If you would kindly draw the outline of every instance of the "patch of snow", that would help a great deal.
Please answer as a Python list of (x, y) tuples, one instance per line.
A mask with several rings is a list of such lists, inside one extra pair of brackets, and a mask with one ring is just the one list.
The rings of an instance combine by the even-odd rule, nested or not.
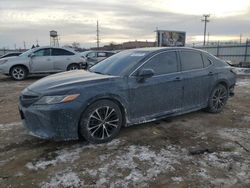
[[(181, 159), (188, 154), (187, 150), (181, 149), (175, 146), (164, 148), (159, 151), (152, 150), (149, 146), (144, 146), (132, 145), (123, 148), (115, 157), (111, 162), (106, 161), (102, 161), (98, 169), (85, 169), (82, 173), (85, 175), (93, 176), (91, 174), (97, 175), (99, 178), (96, 183), (97, 187), (101, 187), (107, 185), (113, 185), (113, 187), (134, 187), (138, 186), (142, 187), (146, 187), (151, 180), (155, 178), (161, 173), (166, 173), (175, 170), (174, 165), (179, 164)], [(105, 154), (101, 156), (104, 159), (108, 159)], [(111, 179), (116, 176), (115, 180)], [(140, 168), (145, 165), (143, 169)], [(125, 173), (129, 171), (129, 174)], [(126, 174), (126, 176), (123, 175)]]
[(14, 122), (12, 123), (4, 124), (0, 124), (0, 131), (7, 131), (12, 129), (17, 126), (22, 126), (22, 122)]
[(63, 149), (55, 152), (56, 156), (54, 159), (47, 160), (43, 158), (37, 161), (33, 162), (28, 162), (26, 165), (26, 167), (30, 170), (37, 170), (41, 169), (43, 170), (49, 167), (50, 166), (56, 166), (57, 164), (64, 163), (72, 163), (80, 158), (80, 156), (79, 154), (85, 150), (90, 149), (96, 149), (100, 147), (106, 146), (110, 149), (117, 146), (120, 142), (118, 139), (114, 139), (114, 140), (106, 144), (92, 145), (92, 144), (81, 146), (83, 145), (76, 145), (69, 149)]
[(61, 172), (57, 173), (54, 177), (53, 176), (49, 182), (44, 182), (40, 184), (41, 188), (49, 188), (66, 187), (82, 187), (84, 185), (84, 181), (80, 179), (76, 173), (75, 172), (67, 171), (63, 171), (65, 172)]
[(26, 165), (26, 167), (30, 170), (34, 170), (45, 169), (49, 166), (55, 166), (60, 163), (65, 163), (67, 162), (72, 163), (80, 157), (79, 154), (82, 150), (82, 149), (86, 148), (85, 149), (89, 147), (84, 147), (82, 148), (77, 148), (73, 150), (65, 150), (67, 149), (60, 150), (56, 152), (55, 152), (57, 156), (56, 155), (55, 159), (49, 160), (42, 159), (38, 161), (34, 162), (28, 162)]
[(225, 139), (233, 141), (240, 141), (238, 142), (243, 141), (245, 143), (249, 143), (250, 141), (250, 128), (223, 128), (225, 129), (221, 129), (216, 132), (220, 135), (219, 136)]
[(179, 183), (183, 181), (183, 178), (181, 177), (172, 177), (171, 179), (175, 182)]
[(250, 75), (250, 68), (234, 68), (234, 72), (238, 75)]
[(238, 79), (236, 83), (237, 86), (244, 87), (249, 87), (250, 85), (250, 79)]

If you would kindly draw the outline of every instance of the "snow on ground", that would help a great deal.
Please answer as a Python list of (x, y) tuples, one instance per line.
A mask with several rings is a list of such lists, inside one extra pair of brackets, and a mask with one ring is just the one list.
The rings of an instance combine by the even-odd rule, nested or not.
[(12, 129), (16, 126), (22, 126), (22, 122), (12, 122), (14, 123), (4, 124), (0, 124), (0, 131), (8, 131)]
[[(87, 148), (96, 150), (101, 149), (109, 152), (100, 155), (92, 161), (95, 165), (95, 168), (82, 166), (80, 171), (73, 169), (69, 169), (51, 174), (48, 181), (41, 183), (42, 187), (56, 187), (59, 185), (64, 187), (64, 181), (65, 177), (69, 178), (70, 187), (84, 186), (105, 187), (148, 187), (150, 182), (154, 181), (161, 174), (166, 174), (173, 173), (178, 169), (182, 168), (184, 163), (190, 171), (188, 176), (174, 176), (170, 179), (177, 184), (187, 180), (199, 179), (198, 181), (211, 184), (214, 186), (221, 186), (226, 187), (231, 186), (238, 182), (250, 183), (250, 158), (245, 156), (247, 153), (244, 149), (236, 145), (233, 141), (237, 140), (243, 144), (249, 143), (250, 129), (241, 128), (227, 129), (224, 128), (217, 131), (217, 136), (227, 140), (227, 146), (230, 146), (228, 150), (218, 151), (211, 153), (207, 153), (200, 155), (190, 155), (188, 149), (175, 145), (169, 145), (157, 150), (154, 146), (144, 145), (131, 145), (125, 146), (125, 141), (116, 139), (111, 143), (88, 147), (78, 148), (62, 152), (55, 160), (57, 160), (54, 165), (66, 161), (72, 163), (78, 158), (81, 152), (85, 152)], [(73, 153), (72, 160), (59, 160), (62, 156), (69, 155), (67, 152)], [(215, 175), (217, 171), (222, 172), (220, 176)], [(38, 169), (41, 162), (34, 164)], [(91, 179), (94, 184), (90, 184), (87, 180)], [(51, 162), (44, 161), (45, 164)]]
[(69, 170), (65, 170), (65, 171), (58, 173), (53, 177), (51, 178), (50, 182), (43, 183), (39, 186), (42, 188), (49, 188), (66, 187), (80, 187), (84, 185), (84, 182), (81, 180), (80, 179), (76, 173), (72, 172)]
[(233, 68), (237, 75), (250, 75), (250, 68)]

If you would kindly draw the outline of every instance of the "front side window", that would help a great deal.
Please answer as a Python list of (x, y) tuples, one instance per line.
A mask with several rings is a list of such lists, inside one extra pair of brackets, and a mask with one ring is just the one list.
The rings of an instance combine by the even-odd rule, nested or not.
[(61, 56), (74, 55), (74, 53), (63, 49), (52, 49), (52, 56)]
[(191, 51), (181, 51), (180, 53), (181, 63), (181, 67), (182, 71), (192, 70), (199, 69), (203, 68), (203, 62), (201, 54), (197, 52)]
[(34, 55), (37, 56), (50, 56), (50, 49), (48, 48), (46, 49), (41, 49), (34, 52)]
[(157, 55), (152, 58), (141, 67), (141, 69), (150, 69), (154, 70), (155, 74), (155, 75), (159, 75), (164, 74), (173, 73), (178, 71), (178, 63), (177, 56), (176, 52), (172, 51), (173, 52), (164, 52)]

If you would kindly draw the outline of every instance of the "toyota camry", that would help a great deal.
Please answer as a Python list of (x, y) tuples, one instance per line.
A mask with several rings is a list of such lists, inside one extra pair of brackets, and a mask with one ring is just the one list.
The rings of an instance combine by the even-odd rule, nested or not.
[(19, 107), (24, 126), (36, 136), (47, 139), (62, 140), (76, 139), (83, 138), (92, 143), (100, 143), (107, 142), (117, 136), (122, 127), (143, 123), (171, 116), (174, 116), (202, 109), (212, 113), (218, 113), (222, 111), (229, 97), (233, 96), (236, 77), (230, 66), (221, 60), (204, 51), (188, 48), (142, 48), (123, 51), (106, 59), (89, 69), (90, 71), (78, 70), (55, 74), (39, 80), (26, 88), (21, 94)]

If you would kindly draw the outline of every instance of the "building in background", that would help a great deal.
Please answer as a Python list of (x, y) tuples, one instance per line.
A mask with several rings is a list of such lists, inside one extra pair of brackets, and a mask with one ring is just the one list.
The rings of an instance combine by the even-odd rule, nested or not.
[[(135, 40), (137, 41), (131, 41), (125, 42), (121, 44), (117, 44), (111, 43), (108, 45), (102, 46), (104, 47), (99, 47), (98, 50), (117, 50), (131, 49), (136, 48), (151, 47), (155, 47), (156, 45), (156, 43), (155, 42), (143, 41), (139, 41)], [(97, 50), (96, 48), (91, 48), (91, 50)]]

